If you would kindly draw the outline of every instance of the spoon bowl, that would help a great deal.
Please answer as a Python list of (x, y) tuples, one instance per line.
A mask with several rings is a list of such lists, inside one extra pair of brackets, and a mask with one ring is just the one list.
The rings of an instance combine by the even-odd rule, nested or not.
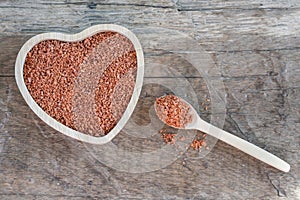
[[(251, 143), (221, 129), (201, 119), (197, 112), (188, 102), (181, 98), (177, 97), (173, 95), (168, 95), (160, 97), (156, 100), (155, 105), (155, 110), (160, 120), (161, 120), (168, 125), (174, 128), (181, 129), (194, 129), (199, 130), (212, 136), (217, 138), (230, 145), (239, 149), (245, 153), (282, 171), (287, 172), (290, 170), (290, 165), (284, 161), (272, 154)], [(179, 120), (179, 123), (176, 123), (176, 120)], [(187, 123), (180, 123), (185, 122)]]

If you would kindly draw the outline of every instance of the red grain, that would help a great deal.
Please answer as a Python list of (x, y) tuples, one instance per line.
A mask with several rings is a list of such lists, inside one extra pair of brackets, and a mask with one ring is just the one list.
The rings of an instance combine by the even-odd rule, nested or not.
[(206, 141), (205, 143), (204, 139), (194, 139), (190, 146), (195, 150), (199, 150), (203, 147), (206, 147)]
[(161, 133), (163, 139), (166, 144), (175, 144), (176, 142), (175, 135), (177, 134), (169, 133)]
[[(31, 95), (38, 105), (49, 115), (61, 123), (73, 129), (78, 130), (91, 135), (98, 136), (107, 134), (118, 122), (126, 108), (130, 100), (134, 88), (137, 65), (136, 53), (132, 44), (129, 39), (119, 33), (111, 32), (102, 32), (80, 41), (71, 43), (54, 40), (49, 40), (43, 41), (34, 46), (28, 53), (24, 65), (24, 81)], [(96, 99), (90, 99), (92, 95)], [(93, 119), (97, 124), (93, 124)]]

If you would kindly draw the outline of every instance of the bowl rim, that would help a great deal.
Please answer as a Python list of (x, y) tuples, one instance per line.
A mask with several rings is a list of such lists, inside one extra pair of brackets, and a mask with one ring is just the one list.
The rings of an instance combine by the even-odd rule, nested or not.
[[(142, 47), (138, 39), (133, 32), (122, 26), (113, 24), (98, 24), (90, 27), (78, 33), (72, 34), (68, 34), (56, 32), (49, 32), (36, 35), (29, 39), (21, 48), (17, 56), (15, 64), (15, 77), (17, 85), (24, 99), (34, 113), (42, 120), (47, 124), (56, 130), (68, 136), (81, 141), (94, 144), (104, 144), (110, 142), (121, 130), (123, 128), (133, 112), (139, 98), (141, 90), (143, 84), (144, 72), (144, 57)], [(129, 39), (134, 46), (136, 52), (137, 60), (137, 71), (134, 89), (131, 98), (125, 111), (120, 119), (113, 129), (106, 135), (101, 137), (97, 137), (85, 134), (68, 127), (68, 126), (62, 124), (53, 118), (44, 111), (34, 100), (30, 94), (25, 84), (23, 73), (24, 65), (27, 54), (35, 45), (45, 40), (57, 40), (67, 42), (73, 42), (80, 41), (91, 36), (96, 34), (100, 32), (106, 32), (108, 31), (116, 32), (123, 35)]]

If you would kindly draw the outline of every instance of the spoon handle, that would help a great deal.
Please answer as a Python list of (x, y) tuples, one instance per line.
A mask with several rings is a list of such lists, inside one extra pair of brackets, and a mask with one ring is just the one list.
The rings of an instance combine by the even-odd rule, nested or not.
[(274, 155), (262, 149), (257, 146), (242, 139), (219, 128), (218, 128), (203, 120), (199, 121), (198, 120), (197, 129), (215, 137), (234, 147), (235, 147), (248, 154), (259, 160), (260, 160), (282, 171), (287, 172), (290, 170), (290, 165), (286, 162), (282, 160)]

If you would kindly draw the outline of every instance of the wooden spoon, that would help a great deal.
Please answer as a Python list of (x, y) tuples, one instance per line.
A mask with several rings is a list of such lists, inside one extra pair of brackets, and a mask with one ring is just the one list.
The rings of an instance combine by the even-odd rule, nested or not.
[[(158, 98), (155, 104), (155, 109), (159, 119), (168, 125), (180, 129), (196, 129), (215, 137), (234, 147), (235, 147), (259, 160), (260, 160), (282, 171), (287, 172), (290, 170), (290, 165), (286, 162), (282, 160), (274, 155), (262, 149), (257, 146), (242, 139), (221, 129), (216, 127), (209, 123), (201, 119), (197, 112), (189, 103), (182, 99), (173, 95), (169, 95)], [(174, 120), (169, 120), (170, 116), (174, 117), (174, 119), (180, 119), (182, 123), (182, 121), (187, 122), (186, 124), (179, 123), (174, 122)], [(175, 112), (174, 106), (178, 108), (179, 110), (183, 108), (189, 110), (184, 112)], [(171, 116), (181, 113), (185, 113), (184, 116)], [(170, 97), (177, 100), (177, 102), (170, 101)], [(157, 102), (164, 102), (163, 104)], [(188, 118), (190, 119), (183, 119)], [(178, 124), (180, 125), (174, 125)]]

